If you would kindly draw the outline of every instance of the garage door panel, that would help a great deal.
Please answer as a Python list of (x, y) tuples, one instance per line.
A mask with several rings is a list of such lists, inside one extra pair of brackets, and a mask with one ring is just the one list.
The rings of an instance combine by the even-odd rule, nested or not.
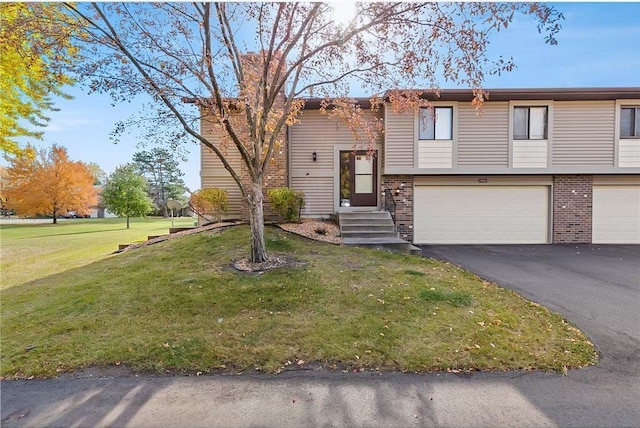
[(415, 211), (414, 232), (414, 242), (429, 244), (536, 243), (548, 243), (549, 191), (548, 186), (416, 186), (414, 194)]
[(640, 186), (634, 185), (622, 185), (618, 186), (593, 186), (593, 217), (592, 242), (602, 244), (640, 244)]

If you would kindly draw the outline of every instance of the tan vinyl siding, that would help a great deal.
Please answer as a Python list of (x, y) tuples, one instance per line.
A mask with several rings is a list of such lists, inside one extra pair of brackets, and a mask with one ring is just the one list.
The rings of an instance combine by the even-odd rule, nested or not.
[[(228, 194), (229, 207), (228, 218), (240, 218), (243, 199), (240, 190), (228, 171), (224, 167), (217, 155), (208, 148), (201, 144), (201, 188), (219, 188), (227, 190)], [(215, 146), (220, 148), (227, 160), (239, 175), (241, 171), (241, 158), (240, 154), (231, 143), (222, 148), (221, 146), (219, 130), (203, 119), (201, 124), (201, 128), (205, 137)]]
[[(338, 174), (337, 168), (338, 160), (333, 158), (336, 152), (335, 147), (339, 146), (340, 150), (365, 149), (369, 146), (366, 140), (356, 140), (350, 129), (339, 121), (330, 118), (316, 110), (304, 110), (299, 122), (290, 128), (290, 165), (291, 187), (306, 193), (307, 208), (303, 211), (303, 215), (312, 216), (330, 215), (334, 213), (334, 179)], [(365, 117), (372, 117), (374, 112), (364, 112)], [(313, 151), (317, 153), (317, 160), (313, 162)]]
[[(229, 143), (222, 147), (219, 135), (219, 130), (210, 127), (209, 128), (205, 128), (204, 135), (214, 146), (219, 148), (227, 160), (236, 171), (240, 172), (240, 166), (242, 162), (240, 154), (233, 144)], [(217, 155), (207, 147), (201, 144), (201, 171), (203, 175), (219, 175), (226, 176), (230, 174), (224, 167)]]
[(574, 102), (554, 102), (553, 125), (552, 159), (553, 166), (570, 166), (574, 165), (589, 166), (614, 166), (614, 158), (615, 144), (614, 140), (615, 126), (615, 101), (578, 101)]
[[(304, 110), (299, 122), (291, 127), (290, 132), (290, 163), (292, 170), (303, 169), (333, 169), (333, 144), (336, 140), (352, 142), (351, 132), (344, 126), (331, 121), (317, 110)], [(317, 161), (313, 161), (312, 155), (314, 151), (317, 153)]]
[(294, 189), (304, 192), (305, 196), (305, 207), (302, 212), (302, 216), (325, 216), (334, 213), (334, 193), (333, 195), (334, 184), (333, 177), (293, 177), (291, 184)]
[(385, 159), (384, 168), (414, 168), (415, 123), (415, 116), (413, 112), (398, 113), (394, 112), (390, 104), (386, 104), (385, 145)]
[(486, 102), (483, 107), (482, 113), (478, 114), (475, 108), (468, 103), (459, 103), (458, 112), (457, 165), (462, 167), (471, 166), (488, 166), (493, 167), (497, 166), (508, 167), (509, 147), (509, 106), (507, 102)]

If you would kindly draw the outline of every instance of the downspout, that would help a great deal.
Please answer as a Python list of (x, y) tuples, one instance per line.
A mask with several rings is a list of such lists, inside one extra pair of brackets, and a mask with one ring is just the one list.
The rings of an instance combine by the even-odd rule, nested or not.
[(287, 125), (286, 124), (287, 129), (286, 130), (286, 144), (287, 148), (286, 153), (286, 165), (287, 171), (286, 169), (287, 181), (287, 187), (291, 188), (292, 184), (291, 179), (291, 158), (290, 153), (291, 147), (290, 149), (291, 139), (291, 126)]

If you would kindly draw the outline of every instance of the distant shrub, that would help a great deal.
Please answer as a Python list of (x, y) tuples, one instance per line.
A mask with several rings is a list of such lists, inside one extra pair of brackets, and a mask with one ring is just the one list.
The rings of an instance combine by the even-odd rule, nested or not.
[(280, 188), (275, 188), (267, 191), (267, 196), (274, 210), (276, 210), (285, 221), (290, 222), (296, 222), (300, 220), (300, 214), (302, 209), (305, 205), (304, 193), (285, 187)]
[(223, 216), (227, 214), (228, 210), (228, 195), (226, 190), (218, 188), (205, 188), (192, 193), (189, 203), (192, 209), (199, 215), (215, 222), (221, 221)]

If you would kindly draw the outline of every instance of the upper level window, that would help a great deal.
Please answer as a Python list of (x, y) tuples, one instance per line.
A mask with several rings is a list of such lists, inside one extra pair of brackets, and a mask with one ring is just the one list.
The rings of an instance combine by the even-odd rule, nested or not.
[(433, 108), (420, 108), (419, 115), (419, 140), (452, 140), (453, 112), (453, 107), (435, 107)]
[(514, 107), (513, 134), (513, 140), (547, 140), (547, 135), (548, 107), (545, 106), (525, 107), (518, 106)]
[(640, 138), (640, 107), (621, 107), (620, 126), (620, 138)]

